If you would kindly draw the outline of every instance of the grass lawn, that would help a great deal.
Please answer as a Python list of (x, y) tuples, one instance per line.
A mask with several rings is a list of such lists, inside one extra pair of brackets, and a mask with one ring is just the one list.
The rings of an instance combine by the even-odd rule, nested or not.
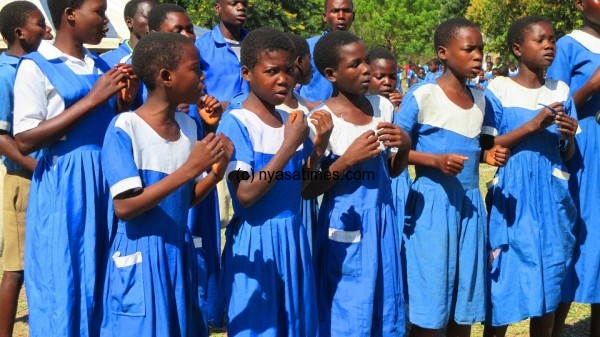
[[(585, 337), (589, 336), (589, 327), (590, 307), (587, 305), (574, 304), (571, 308), (563, 335), (565, 337)], [(24, 292), (22, 290), (19, 300), (17, 319), (14, 332), (14, 337), (21, 337), (28, 336), (28, 328), (27, 324), (28, 318), (28, 313), (26, 300)], [(510, 326), (506, 335), (512, 337), (529, 336), (529, 320)], [(480, 175), (481, 177), (480, 186), (482, 193), (486, 192), (485, 187), (485, 183), (491, 180), (495, 172), (495, 168), (492, 168), (486, 165), (481, 165)], [(477, 323), (473, 328), (472, 337), (481, 337), (483, 334), (483, 327)], [(215, 330), (211, 332), (211, 336), (225, 336), (224, 330)], [(3, 261), (0, 257), (0, 275), (2, 274), (3, 268)], [(222, 231), (222, 241), (226, 240)], [(411, 169), (411, 176), (414, 176), (414, 171)]]

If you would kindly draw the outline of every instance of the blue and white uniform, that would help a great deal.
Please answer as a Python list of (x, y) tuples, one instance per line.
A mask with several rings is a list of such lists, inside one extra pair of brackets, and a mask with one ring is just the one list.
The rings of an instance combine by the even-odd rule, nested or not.
[[(576, 239), (571, 266), (563, 287), (563, 302), (600, 303), (600, 234), (600, 188), (600, 126), (595, 120), (595, 116), (600, 109), (600, 93), (597, 92), (577, 110), (577, 118), (582, 132), (576, 135), (576, 150), (572, 159), (567, 163), (569, 171), (572, 176), (569, 182), (570, 191), (579, 212), (579, 216), (574, 231)], [(600, 65), (600, 40), (580, 30), (576, 30), (560, 39), (557, 43), (557, 50), (555, 59), (552, 65), (548, 70), (548, 77), (565, 82), (570, 88), (570, 95), (576, 93), (591, 77)]]
[[(561, 157), (559, 147), (559, 136), (554, 125), (542, 131), (532, 134), (511, 148), (511, 156), (505, 167), (501, 167), (490, 185), (489, 233), (490, 249), (495, 252), (490, 276), (491, 322), (494, 326), (508, 325), (530, 317), (538, 317), (556, 310), (561, 297), (561, 286), (567, 273), (567, 263), (571, 256), (574, 240), (571, 231), (575, 223), (577, 212), (568, 190), (569, 175)], [(523, 87), (507, 77), (499, 77), (490, 83), (485, 93), (488, 100), (482, 133), (494, 136), (508, 134), (534, 118), (542, 107), (539, 103), (547, 105), (557, 102), (565, 102), (568, 115), (574, 112), (568, 86), (563, 82), (547, 79), (541, 88), (533, 89)]]
[[(187, 216), (195, 185), (193, 181), (181, 186), (153, 208), (127, 221), (119, 220), (116, 234), (110, 249), (106, 272), (103, 309), (102, 336), (207, 336), (207, 330), (199, 307), (198, 296), (198, 272), (194, 248), (195, 242), (187, 226)], [(116, 116), (107, 131), (102, 154), (102, 162), (112, 197), (141, 190), (162, 180), (184, 164), (200, 135), (194, 121), (185, 114), (176, 113), (175, 119), (180, 128), (180, 138), (175, 141), (169, 141), (159, 136), (137, 113), (129, 112)]]
[(302, 86), (300, 90), (300, 96), (304, 97), (307, 100), (313, 102), (326, 101), (332, 94), (333, 88), (330, 82), (318, 70), (314, 62), (314, 52), (315, 46), (322, 36), (323, 36), (328, 32), (325, 32), (321, 35), (307, 39), (311, 56), (312, 74), (312, 78), (309, 84)]
[[(105, 261), (112, 219), (108, 217), (109, 192), (100, 161), (100, 154), (106, 130), (116, 111), (116, 97), (88, 113), (60, 140), (42, 150), (42, 154), (32, 178), (27, 217), (25, 256), (25, 278), (30, 319), (29, 328), (32, 336), (98, 336), (99, 323), (95, 316), (101, 296)], [(83, 61), (65, 54), (50, 44), (42, 43), (38, 51), (24, 56), (18, 68), (15, 83), (15, 99), (14, 132), (18, 134), (35, 128), (43, 121), (56, 117), (87, 94), (95, 83), (110, 67), (96, 55), (89, 53), (86, 49)]]
[[(312, 151), (312, 143), (308, 139), (296, 152), (281, 172), (275, 172), (277, 181), (268, 192), (248, 207), (242, 207), (229, 181), (229, 186), (235, 214), (227, 228), (223, 262), (222, 281), (228, 316), (228, 334), (235, 336), (317, 336), (317, 322), (315, 284), (307, 235), (300, 216), (303, 163)], [(256, 114), (245, 109), (237, 109), (224, 116), (217, 130), (229, 137), (235, 145), (235, 150), (226, 174), (253, 175), (255, 179), (270, 179), (258, 172), (270, 162), (284, 142), (284, 128), (289, 114), (278, 110), (284, 125), (278, 128), (273, 128), (263, 123)]]
[[(319, 324), (319, 336), (404, 336), (405, 322), (400, 246), (401, 241), (397, 223), (387, 157), (393, 154), (393, 149), (387, 149), (377, 156), (356, 165), (339, 177), (339, 181), (324, 195), (318, 218), (318, 232), (314, 258), (318, 292)], [(378, 122), (392, 122), (395, 107), (386, 99), (377, 95), (367, 96), (373, 108), (373, 119), (368, 125), (355, 125), (336, 117), (326, 105), (321, 108), (331, 113), (334, 125), (327, 151), (322, 161), (321, 167), (328, 167), (345, 153), (358, 136), (370, 130), (376, 131)]]
[[(221, 31), (218, 23), (213, 29), (196, 40), (195, 44), (200, 54), (200, 59), (201, 67), (206, 77), (204, 81), (207, 94), (212, 96), (221, 102), (230, 101), (236, 94), (249, 91), (249, 84), (241, 77), (241, 66), (239, 57), (226, 40)], [(247, 31), (242, 30), (241, 41), (247, 36)]]
[(104, 53), (99, 56), (111, 67), (114, 67), (115, 64), (122, 63), (131, 64), (131, 59), (133, 51), (129, 44), (129, 40), (125, 40), (115, 49)]
[(449, 319), (454, 319), (455, 323), (468, 325), (485, 320), (486, 299), (487, 225), (484, 203), (478, 186), (480, 149), (479, 140), (486, 102), (482, 91), (470, 88), (475, 103), (468, 109), (461, 109), (449, 99), (437, 83), (426, 83), (415, 86), (406, 94), (395, 122), (411, 135), (413, 150), (426, 153), (443, 154), (454, 153), (468, 157), (461, 173), (456, 176), (447, 175), (435, 168), (415, 165), (416, 177), (408, 196), (404, 232), (404, 247), (406, 254), (407, 283), (410, 308), (410, 322), (424, 328), (441, 329), (448, 324)]

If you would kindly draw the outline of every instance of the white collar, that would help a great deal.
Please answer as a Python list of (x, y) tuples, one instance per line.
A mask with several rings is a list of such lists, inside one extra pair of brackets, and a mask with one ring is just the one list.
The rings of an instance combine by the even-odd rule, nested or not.
[(600, 39), (597, 38), (581, 30), (575, 30), (567, 35), (569, 36), (579, 43), (585, 48), (591, 52), (596, 54), (600, 54)]
[(86, 61), (91, 58), (93, 60), (95, 58), (88, 49), (84, 47), (84, 60), (82, 60), (64, 53), (52, 44), (43, 40), (38, 49), (38, 52), (43, 55), (46, 59), (50, 60), (59, 58), (65, 60), (69, 60), (73, 62), (83, 62), (87, 63)]

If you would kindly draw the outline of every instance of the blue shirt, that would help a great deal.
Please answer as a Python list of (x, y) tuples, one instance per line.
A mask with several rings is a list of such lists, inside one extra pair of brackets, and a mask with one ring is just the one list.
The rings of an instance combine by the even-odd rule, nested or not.
[[(229, 101), (236, 94), (249, 91), (249, 84), (241, 77), (241, 65), (235, 53), (226, 41), (219, 28), (219, 23), (213, 29), (196, 40), (195, 44), (200, 53), (200, 57), (201, 67), (206, 76), (204, 82), (207, 94), (213, 96), (221, 102)], [(244, 39), (248, 31), (242, 30), (241, 38)]]
[[(19, 58), (3, 53), (0, 56), (0, 129), (6, 131), (12, 136), (13, 134), (13, 126), (12, 128), (14, 109), (14, 84), (16, 72), (16, 68), (19, 61)], [(25, 170), (24, 167), (13, 162), (4, 156), (1, 158), (8, 171), (18, 171)], [(30, 155), (38, 160), (39, 157), (39, 152), (35, 152)]]
[(129, 40), (125, 40), (124, 42), (120, 44), (118, 48), (115, 49), (102, 54), (101, 57), (109, 66), (114, 67), (115, 64), (120, 63), (126, 63), (131, 64), (131, 57), (133, 52), (129, 45)]
[(316, 44), (322, 36), (323, 36), (328, 32), (324, 32), (322, 35), (313, 37), (308, 39), (307, 40), (312, 58), (311, 57), (312, 73), (312, 78), (309, 84), (301, 87), (300, 92), (300, 96), (311, 102), (325, 101), (332, 95), (333, 89), (331, 84), (318, 70), (314, 62), (314, 49)]

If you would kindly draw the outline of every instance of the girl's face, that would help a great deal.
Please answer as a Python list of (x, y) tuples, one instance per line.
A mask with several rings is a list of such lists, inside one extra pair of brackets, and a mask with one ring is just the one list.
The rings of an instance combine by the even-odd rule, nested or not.
[(438, 47), (438, 57), (446, 62), (447, 70), (453, 73), (456, 77), (463, 78), (475, 78), (482, 71), (483, 51), (484, 46), (481, 33), (476, 27), (466, 27), (459, 30), (455, 36), (450, 41), (447, 46), (442, 46)]
[(171, 12), (166, 15), (165, 19), (160, 25), (160, 32), (171, 32), (180, 34), (192, 40), (195, 40), (195, 34), (193, 25), (187, 13), (177, 12)]
[(423, 68), (419, 68), (417, 72), (417, 76), (422, 79), (425, 78), (426, 74), (425, 75), (425, 70)]
[(291, 54), (287, 51), (281, 50), (273, 51), (262, 51), (255, 66), (251, 69), (245, 66), (242, 67), (242, 75), (245, 80), (249, 82), (250, 87), (255, 96), (268, 103), (274, 106), (282, 104), (291, 89), (294, 82), (295, 72)]
[(600, 0), (576, 0), (576, 5), (579, 10), (582, 11), (585, 18), (588, 22), (595, 24), (600, 24)]
[(346, 45), (340, 48), (340, 60), (333, 72), (333, 76), (335, 83), (340, 91), (356, 95), (363, 95), (368, 92), (371, 80), (371, 70), (368, 61), (368, 51), (362, 41), (358, 41)]
[(149, 33), (148, 22), (148, 17), (149, 13), (156, 4), (152, 1), (146, 1), (138, 4), (137, 10), (132, 18), (126, 18), (126, 23), (128, 27), (137, 38), (140, 39), (144, 36)]
[(381, 95), (388, 98), (392, 92), (393, 93), (396, 87), (398, 81), (397, 76), (397, 64), (393, 60), (383, 59), (372, 59), (370, 64), (372, 76), (371, 78), (369, 91), (374, 94)]
[(513, 50), (518, 57), (520, 57), (520, 62), (531, 69), (546, 69), (551, 65), (554, 59), (556, 47), (555, 43), (556, 41), (552, 25), (547, 22), (540, 22), (530, 26), (530, 27), (523, 32), (523, 41), (520, 45), (516, 44), (513, 46)]
[(203, 83), (204, 75), (200, 67), (199, 54), (197, 48), (191, 43), (183, 46), (183, 52), (178, 66), (175, 70), (171, 71), (171, 79), (172, 83), (171, 88), (172, 98), (174, 105), (182, 103), (194, 104), (197, 102), (205, 88)]
[(42, 39), (52, 39), (51, 28), (47, 25), (46, 25), (44, 16), (40, 11), (36, 9), (30, 13), (26, 22), (25, 26), (19, 28), (19, 38), (24, 48), (27, 53), (35, 51), (39, 46)]
[(86, 43), (94, 45), (100, 43), (108, 31), (108, 23), (109, 21), (105, 14), (107, 6), (106, 0), (85, 0), (79, 8), (74, 8), (72, 12), (71, 16), (75, 23), (75, 28), (73, 29), (78, 38), (82, 43)]
[(240, 27), (246, 22), (247, 16), (248, 1), (244, 0), (220, 0), (216, 3), (215, 8), (222, 22), (229, 26)]

